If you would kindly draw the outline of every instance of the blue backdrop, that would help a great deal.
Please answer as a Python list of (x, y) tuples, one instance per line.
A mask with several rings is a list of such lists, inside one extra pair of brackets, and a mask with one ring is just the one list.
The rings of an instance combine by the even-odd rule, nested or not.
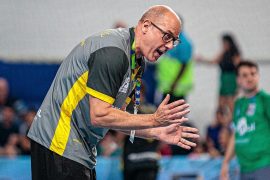
[[(31, 106), (38, 108), (42, 102), (49, 88), (60, 65), (60, 64), (33, 63), (19, 63), (19, 61), (15, 63), (11, 63), (4, 61), (0, 59), (0, 77), (4, 77), (8, 80), (10, 87), (10, 96), (13, 98), (22, 100)], [(155, 68), (155, 64), (148, 64), (145, 70), (143, 80), (147, 83), (146, 94), (146, 98), (148, 102), (153, 103), (154, 101), (154, 94), (156, 86), (156, 82), (154, 78)]]
[(46, 64), (24, 63), (8, 63), (0, 60), (0, 77), (4, 77), (8, 80), (10, 88), (10, 97), (15, 98), (21, 99), (32, 106), (39, 107), (45, 96), (53, 80), (58, 68), (59, 68), (59, 64)]

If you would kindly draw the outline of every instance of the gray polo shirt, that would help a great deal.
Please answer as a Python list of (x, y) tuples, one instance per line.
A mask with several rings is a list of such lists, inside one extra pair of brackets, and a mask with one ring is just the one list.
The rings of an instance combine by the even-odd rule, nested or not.
[(131, 93), (134, 83), (130, 66), (131, 46), (134, 40), (134, 28), (129, 29), (110, 29), (89, 37), (76, 46), (68, 56), (64, 59), (40, 108), (33, 122), (28, 134), (28, 137), (45, 147), (60, 155), (80, 163), (89, 168), (93, 168), (96, 164), (96, 145), (105, 135), (108, 129), (96, 127), (92, 126), (90, 116), (89, 95), (94, 97), (120, 108)]

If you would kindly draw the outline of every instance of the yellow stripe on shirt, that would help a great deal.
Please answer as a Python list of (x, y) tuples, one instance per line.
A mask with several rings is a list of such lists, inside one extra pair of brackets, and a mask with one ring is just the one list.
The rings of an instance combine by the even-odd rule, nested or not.
[(87, 70), (83, 75), (81, 75), (71, 88), (63, 102), (62, 106), (61, 107), (60, 117), (50, 146), (50, 150), (51, 150), (60, 155), (63, 155), (64, 152), (67, 144), (70, 133), (71, 127), (71, 119), (72, 113), (76, 108), (79, 102), (83, 99), (86, 94), (87, 93), (88, 93), (92, 96), (104, 101), (110, 104), (114, 103), (115, 99), (107, 95), (97, 91), (91, 88), (87, 87), (88, 74)]
[(88, 93), (92, 96), (97, 98), (110, 104), (113, 104), (115, 100), (115, 99), (107, 95), (97, 91), (91, 88), (87, 87), (87, 93)]
[(51, 150), (60, 155), (63, 155), (64, 152), (67, 144), (71, 128), (71, 120), (72, 112), (74, 111), (78, 104), (86, 94), (86, 85), (88, 77), (88, 71), (81, 75), (78, 79), (74, 84), (68, 93), (61, 106), (60, 118), (59, 119), (58, 124), (56, 128), (55, 133), (50, 146), (50, 150)]

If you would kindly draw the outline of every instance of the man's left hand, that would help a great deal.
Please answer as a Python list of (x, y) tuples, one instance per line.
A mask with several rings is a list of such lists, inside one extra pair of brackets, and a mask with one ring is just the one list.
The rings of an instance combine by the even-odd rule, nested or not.
[(173, 124), (165, 127), (155, 128), (155, 132), (158, 140), (162, 141), (169, 144), (177, 145), (185, 149), (191, 149), (191, 147), (195, 147), (196, 145), (196, 143), (190, 141), (185, 138), (192, 139), (198, 139), (199, 137), (198, 133), (198, 129), (190, 127), (182, 126), (177, 124)]

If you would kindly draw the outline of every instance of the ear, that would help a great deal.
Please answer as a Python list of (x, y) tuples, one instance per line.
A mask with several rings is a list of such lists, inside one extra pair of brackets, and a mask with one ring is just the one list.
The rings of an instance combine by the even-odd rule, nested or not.
[(142, 24), (142, 30), (143, 34), (147, 33), (149, 29), (150, 25), (151, 27), (151, 22), (149, 20), (145, 20)]

